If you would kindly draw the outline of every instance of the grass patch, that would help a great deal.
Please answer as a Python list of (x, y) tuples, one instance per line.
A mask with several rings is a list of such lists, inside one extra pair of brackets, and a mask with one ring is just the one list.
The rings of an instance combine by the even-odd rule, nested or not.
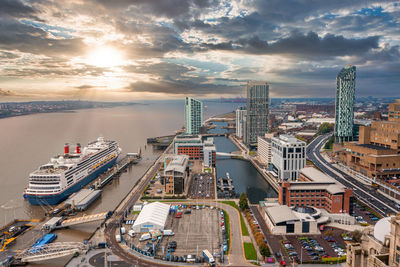
[(228, 254), (229, 250), (230, 250), (231, 242), (230, 237), (231, 239), (230, 232), (230, 222), (228, 213), (224, 210), (223, 209), (225, 224), (225, 229), (227, 240), (228, 245), (228, 249), (226, 253)]
[(252, 260), (256, 261), (257, 259), (257, 254), (253, 244), (251, 243), (244, 242), (243, 244), (244, 246), (245, 256), (247, 260)]
[(233, 201), (220, 201), (220, 202), (231, 206), (235, 208), (239, 213), (240, 217), (240, 221), (242, 236), (249, 236), (249, 233), (243, 217), (237, 204)]

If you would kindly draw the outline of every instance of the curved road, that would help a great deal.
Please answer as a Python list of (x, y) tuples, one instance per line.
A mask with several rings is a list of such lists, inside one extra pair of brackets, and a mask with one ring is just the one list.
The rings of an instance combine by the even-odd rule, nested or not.
[(329, 134), (320, 136), (313, 140), (307, 147), (307, 158), (315, 164), (318, 168), (338, 181), (348, 188), (352, 188), (355, 196), (362, 201), (374, 209), (382, 215), (385, 216), (389, 213), (398, 212), (393, 201), (381, 194), (375, 190), (355, 179), (353, 177), (339, 169), (334, 166), (329, 162), (321, 155), (320, 151), (331, 135)]

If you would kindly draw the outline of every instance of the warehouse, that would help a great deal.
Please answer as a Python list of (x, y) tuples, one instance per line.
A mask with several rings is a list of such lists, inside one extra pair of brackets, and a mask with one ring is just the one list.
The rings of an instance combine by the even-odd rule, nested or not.
[(155, 202), (144, 205), (132, 228), (136, 233), (143, 232), (147, 232), (151, 230), (164, 230), (165, 225), (170, 209), (170, 205), (159, 202)]

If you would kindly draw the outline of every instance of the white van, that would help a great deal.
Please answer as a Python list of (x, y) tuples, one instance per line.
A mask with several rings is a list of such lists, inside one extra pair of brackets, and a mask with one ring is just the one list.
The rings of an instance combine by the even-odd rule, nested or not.
[(121, 235), (117, 234), (116, 236), (116, 240), (119, 244), (121, 241)]
[(168, 236), (173, 236), (174, 234), (175, 233), (171, 230), (163, 230), (163, 235)]
[(145, 233), (147, 234), (143, 234), (139, 239), (139, 241), (144, 241), (148, 240), (152, 238), (150, 234), (151, 233)]
[(134, 237), (135, 233), (134, 230), (130, 230), (129, 229), (128, 234), (130, 237)]

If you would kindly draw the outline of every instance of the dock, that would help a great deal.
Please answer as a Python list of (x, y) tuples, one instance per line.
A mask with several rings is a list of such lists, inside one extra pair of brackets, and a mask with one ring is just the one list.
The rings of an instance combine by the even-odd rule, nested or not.
[(100, 197), (102, 190), (82, 189), (79, 192), (66, 200), (65, 203), (69, 205), (73, 210), (77, 210), (82, 211), (87, 209), (91, 203), (95, 201), (96, 199)]

